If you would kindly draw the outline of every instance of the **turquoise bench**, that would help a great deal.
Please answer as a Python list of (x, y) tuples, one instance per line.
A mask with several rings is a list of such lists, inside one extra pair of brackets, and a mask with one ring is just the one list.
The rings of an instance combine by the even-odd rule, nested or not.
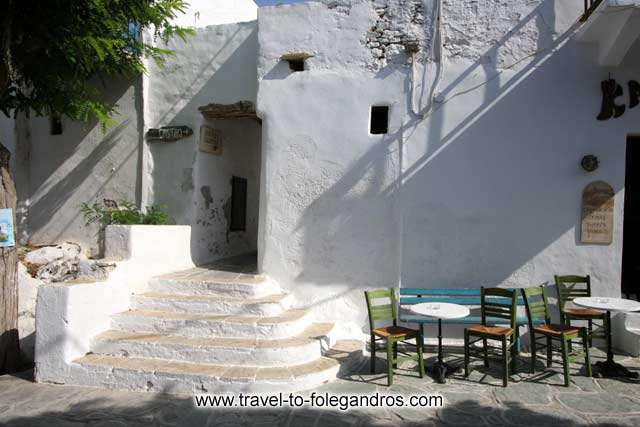
[[(439, 303), (450, 303), (468, 306), (473, 306), (478, 309), (478, 314), (471, 314), (465, 318), (457, 319), (441, 320), (446, 324), (481, 324), (481, 317), (479, 313), (479, 308), (481, 304), (480, 292), (480, 288), (436, 288), (432, 289), (416, 288), (400, 288), (400, 299), (399, 304), (404, 307), (411, 305), (428, 302)], [(438, 320), (430, 317), (417, 314), (407, 313), (401, 310), (400, 317), (401, 321), (407, 323), (415, 323), (420, 324), (422, 332), (425, 324), (437, 324)], [(528, 319), (526, 315), (517, 315), (517, 326), (528, 326)], [(487, 317), (487, 324), (505, 324), (504, 319)], [(524, 308), (524, 300), (520, 292), (518, 292), (517, 305)], [(520, 342), (519, 331), (516, 329), (516, 348), (520, 351)]]

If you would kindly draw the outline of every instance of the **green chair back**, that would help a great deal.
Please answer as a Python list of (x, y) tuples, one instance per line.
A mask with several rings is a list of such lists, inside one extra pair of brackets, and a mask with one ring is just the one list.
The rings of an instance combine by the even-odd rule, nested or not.
[(505, 319), (510, 325), (512, 329), (516, 329), (517, 301), (517, 292), (514, 290), (499, 288), (483, 288), (481, 290), (481, 313), (482, 325), (487, 326), (486, 320), (488, 317)]
[(573, 275), (559, 276), (554, 276), (558, 294), (558, 303), (561, 315), (562, 314), (566, 303), (572, 301), (576, 298), (581, 297), (591, 297), (591, 287), (590, 276), (579, 276)]
[(540, 320), (547, 324), (551, 323), (551, 319), (546, 292), (546, 283), (539, 286), (522, 289), (522, 293), (525, 304), (528, 320), (530, 330), (532, 330), (534, 323), (538, 324)]
[[(381, 321), (391, 321), (395, 327), (396, 326), (398, 315), (397, 299), (394, 288), (384, 289), (369, 291), (365, 291), (365, 298), (366, 298), (370, 329), (372, 332), (375, 327), (376, 322)], [(376, 302), (380, 302), (380, 300), (385, 300), (380, 304), (376, 304)]]

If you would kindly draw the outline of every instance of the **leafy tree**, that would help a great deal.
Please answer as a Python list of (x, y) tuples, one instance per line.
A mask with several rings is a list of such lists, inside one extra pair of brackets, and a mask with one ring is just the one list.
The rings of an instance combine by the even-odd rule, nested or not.
[[(72, 119), (86, 121), (94, 117), (106, 126), (117, 106), (100, 101), (100, 93), (104, 86), (98, 83), (114, 77), (128, 77), (145, 71), (144, 57), (160, 62), (170, 51), (153, 46), (155, 40), (167, 41), (175, 36), (185, 39), (193, 30), (176, 26), (171, 21), (180, 13), (184, 13), (188, 3), (182, 0), (0, 0), (0, 111), (8, 116), (22, 113), (49, 116), (66, 116)], [(0, 248), (0, 374), (15, 371), (19, 366), (19, 347), (17, 327), (17, 248)], [(11, 208), (15, 213), (16, 201), (15, 188), (9, 170), (9, 152), (0, 142), (0, 208)], [(144, 33), (153, 34), (151, 41), (140, 35)]]

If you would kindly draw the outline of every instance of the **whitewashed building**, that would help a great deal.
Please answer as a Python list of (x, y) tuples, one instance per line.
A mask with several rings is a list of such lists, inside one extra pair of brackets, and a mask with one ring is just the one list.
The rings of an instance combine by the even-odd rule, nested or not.
[[(635, 293), (636, 218), (640, 183), (631, 166), (640, 163), (640, 110), (637, 106), (640, 76), (640, 1), (604, 0), (585, 13), (582, 1), (548, 0), (477, 1), (463, 0), (330, 0), (257, 8), (251, 1), (214, 2), (196, 1), (180, 23), (198, 28), (195, 37), (168, 45), (176, 52), (163, 69), (149, 63), (150, 73), (127, 82), (114, 82), (108, 96), (119, 104), (118, 124), (104, 135), (98, 127), (62, 121), (62, 135), (51, 135), (48, 119), (32, 118), (2, 123), (2, 138), (16, 140), (16, 178), (21, 195), (21, 239), (39, 244), (71, 239), (97, 249), (96, 230), (84, 227), (77, 205), (101, 198), (133, 200), (140, 205), (165, 204), (177, 227), (115, 227), (106, 233), (105, 257), (120, 261), (107, 283), (43, 286), (38, 295), (36, 364), (38, 380), (158, 390), (267, 389), (275, 384), (297, 390), (330, 379), (339, 370), (336, 361), (322, 356), (339, 339), (361, 338), (366, 324), (364, 289), (383, 287), (525, 287), (553, 280), (553, 274), (591, 274), (594, 295), (620, 296), (622, 291)], [(588, 184), (603, 181), (614, 191), (613, 206), (600, 230), (583, 229), (582, 195)], [(256, 250), (259, 275), (212, 276), (204, 270), (155, 277)], [(640, 345), (634, 317), (618, 316), (614, 344), (637, 354)], [(185, 125), (194, 133), (174, 142), (152, 142), (153, 129)], [(338, 341), (337, 347), (349, 361), (357, 355), (352, 342)], [(136, 336), (139, 331), (156, 333), (153, 343)], [(580, 163), (588, 155), (598, 157), (598, 167), (591, 162)], [(212, 315), (255, 316), (222, 320)]]

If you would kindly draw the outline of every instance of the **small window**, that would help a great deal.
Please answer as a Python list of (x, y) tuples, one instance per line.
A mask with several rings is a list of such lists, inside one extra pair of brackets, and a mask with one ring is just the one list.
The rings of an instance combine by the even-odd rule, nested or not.
[(63, 132), (61, 119), (59, 115), (54, 114), (49, 116), (50, 134), (53, 135), (61, 135)]
[(305, 71), (306, 67), (306, 60), (314, 56), (308, 53), (302, 52), (297, 52), (293, 53), (288, 53), (281, 56), (281, 60), (288, 62), (289, 67), (292, 72), (300, 72)]
[(388, 124), (389, 106), (371, 106), (370, 129), (370, 134), (388, 134)]
[(247, 179), (233, 176), (232, 179), (232, 190), (231, 205), (230, 224), (229, 231), (246, 231), (247, 189)]

